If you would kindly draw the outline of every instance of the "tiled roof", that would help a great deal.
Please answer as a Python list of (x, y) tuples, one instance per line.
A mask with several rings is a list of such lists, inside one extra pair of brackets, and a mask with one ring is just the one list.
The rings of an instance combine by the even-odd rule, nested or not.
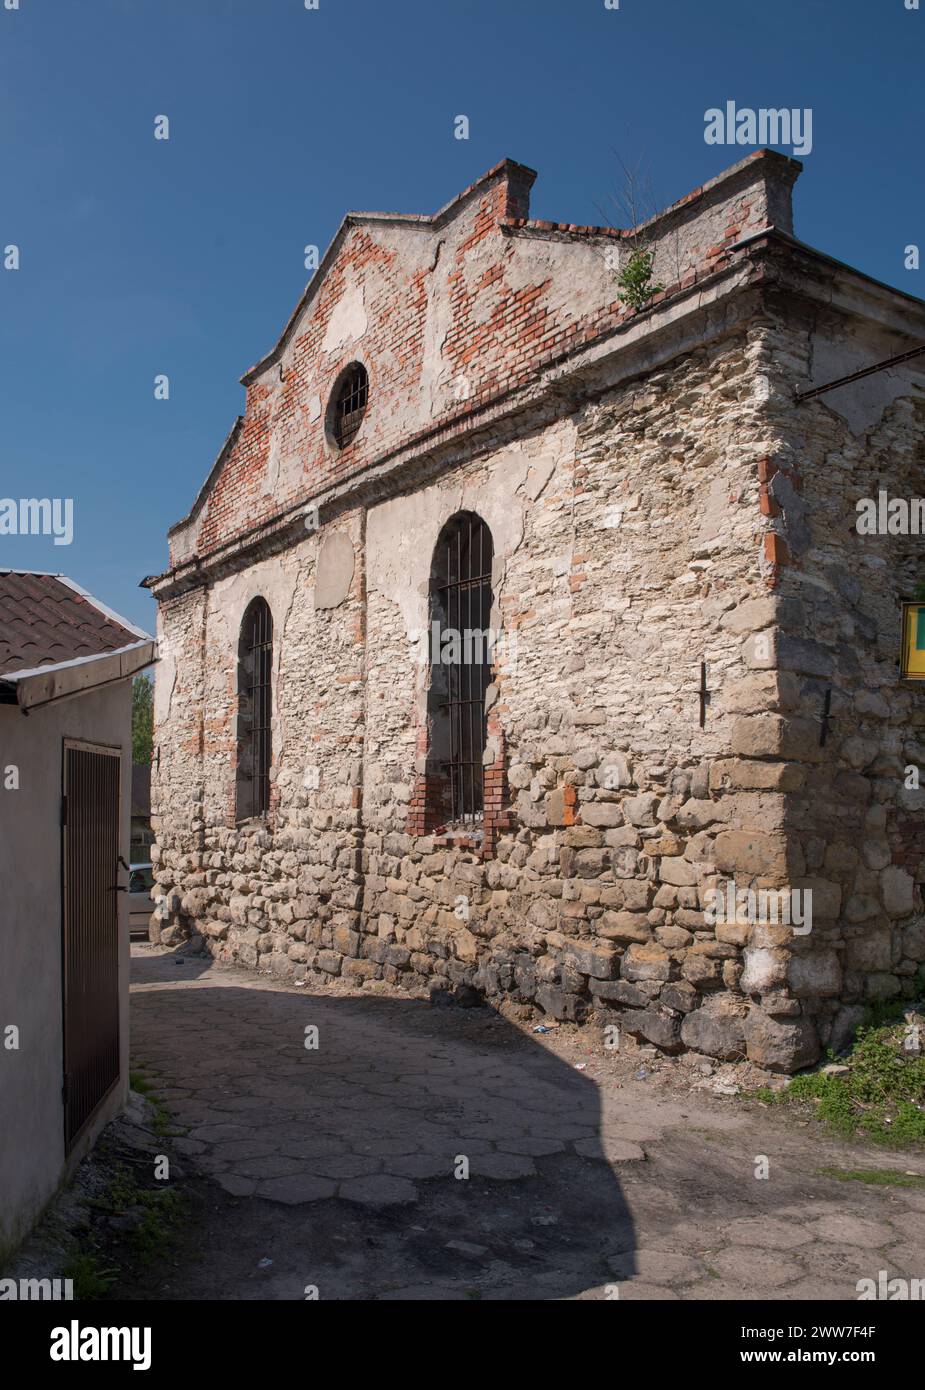
[(90, 595), (61, 575), (0, 570), (0, 676), (37, 667), (105, 654), (144, 640), (144, 634), (138, 629), (123, 625), (122, 621), (99, 605)]

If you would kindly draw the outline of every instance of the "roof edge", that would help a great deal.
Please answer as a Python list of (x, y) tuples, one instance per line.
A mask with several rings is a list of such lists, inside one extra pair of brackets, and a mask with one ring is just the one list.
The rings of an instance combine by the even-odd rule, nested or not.
[(17, 704), (25, 711), (74, 695), (83, 693), (117, 681), (126, 680), (156, 660), (156, 642), (152, 637), (115, 650), (0, 675), (0, 684), (16, 693)]
[(238, 415), (235, 420), (218, 453), (208, 474), (197, 493), (187, 515), (171, 525), (166, 532), (169, 538), (192, 522), (205, 499), (207, 493), (232, 447), (243, 424), (243, 416)]
[(491, 183), (503, 177), (518, 182), (525, 191), (529, 190), (538, 175), (536, 170), (505, 157), (432, 214), (412, 214), (357, 211), (348, 211), (342, 220), (274, 346), (238, 379), (246, 388), (263, 371), (274, 363), (285, 349), (295, 324), (312, 297), (315, 288), (321, 285), (327, 270), (335, 257), (341, 241), (352, 226), (372, 224), (405, 224), (432, 230), (454, 217), (462, 204)]

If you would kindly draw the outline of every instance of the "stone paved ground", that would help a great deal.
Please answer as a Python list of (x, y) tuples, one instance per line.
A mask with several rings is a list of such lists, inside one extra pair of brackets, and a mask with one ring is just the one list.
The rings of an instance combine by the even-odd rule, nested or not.
[[(322, 1298), (403, 1299), (528, 1298), (853, 1299), (861, 1277), (925, 1277), (925, 1188), (890, 1188), (836, 1180), (821, 1169), (889, 1167), (925, 1174), (925, 1158), (846, 1146), (784, 1112), (636, 1081), (634, 1067), (609, 1068), (587, 1030), (536, 1037), (486, 1009), (435, 1008), (425, 1001), (363, 993), (315, 994), (208, 961), (143, 946), (133, 948), (132, 1044), (134, 1060), (158, 1072), (158, 1087), (184, 1137), (175, 1141), (188, 1168), (181, 1180), (200, 1195), (181, 1261), (145, 1297), (299, 1299), (314, 1285)], [(318, 1028), (318, 1049), (304, 1047), (306, 1027)], [(755, 1179), (756, 1160), (769, 1159), (769, 1179)]]

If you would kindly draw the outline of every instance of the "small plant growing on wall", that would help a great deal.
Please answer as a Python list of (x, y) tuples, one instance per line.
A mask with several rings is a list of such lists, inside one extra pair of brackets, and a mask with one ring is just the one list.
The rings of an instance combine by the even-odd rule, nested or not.
[[(625, 229), (620, 234), (629, 247), (629, 253), (617, 276), (618, 294), (620, 301), (638, 312), (666, 287), (653, 279), (655, 251), (642, 226), (656, 215), (657, 209), (650, 182), (641, 161), (631, 168), (616, 154), (621, 176), (619, 185), (609, 197)], [(660, 233), (663, 249), (670, 257), (673, 251), (678, 279), (682, 277), (677, 232)], [(608, 264), (613, 265), (614, 250), (610, 249), (606, 257)], [(605, 210), (601, 208), (609, 226), (614, 227)]]
[(637, 311), (643, 308), (653, 296), (662, 290), (665, 286), (653, 282), (653, 269), (654, 253), (645, 246), (641, 245), (634, 248), (617, 279), (621, 300)]

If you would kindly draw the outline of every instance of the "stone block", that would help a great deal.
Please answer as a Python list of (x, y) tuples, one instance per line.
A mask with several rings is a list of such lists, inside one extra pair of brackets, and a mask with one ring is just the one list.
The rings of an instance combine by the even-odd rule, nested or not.
[(892, 961), (892, 932), (888, 921), (882, 918), (868, 923), (862, 928), (846, 932), (845, 958), (845, 968), (850, 971), (865, 974), (878, 971), (889, 971)]
[(616, 980), (606, 981), (591, 979), (589, 983), (589, 988), (592, 995), (596, 1000), (621, 1003), (629, 1007), (638, 1008), (647, 1006), (649, 1002), (649, 996), (634, 985), (624, 980)]
[(620, 826), (623, 822), (623, 813), (619, 805), (611, 803), (583, 803), (581, 810), (581, 819), (585, 825), (595, 827), (611, 828)]
[(622, 978), (631, 981), (643, 981), (648, 980), (667, 981), (671, 974), (671, 960), (665, 948), (656, 944), (639, 945), (633, 944), (627, 950), (623, 958), (621, 969)]
[(680, 856), (670, 857), (664, 856), (659, 860), (658, 877), (661, 882), (673, 886), (695, 886), (698, 880), (697, 870), (691, 863)]
[(805, 860), (799, 846), (790, 837), (742, 830), (726, 830), (718, 834), (715, 845), (715, 863), (718, 870), (748, 877), (758, 877), (782, 884), (790, 878), (801, 876), (805, 873)]
[(819, 727), (816, 721), (806, 718), (788, 718), (779, 714), (764, 713), (755, 715), (738, 717), (733, 723), (731, 738), (732, 753), (745, 758), (771, 758), (814, 763), (822, 760), (824, 750), (819, 746)]
[(838, 954), (833, 950), (821, 950), (811, 951), (801, 950), (794, 953), (790, 959), (788, 976), (790, 988), (797, 997), (815, 999), (838, 996), (842, 987), (842, 972)]
[(609, 940), (623, 944), (648, 942), (651, 938), (651, 930), (644, 913), (606, 911), (597, 922), (597, 932)]
[(687, 1013), (698, 1007), (701, 1002), (701, 996), (690, 982), (683, 980), (666, 983), (661, 990), (659, 997), (660, 1001), (668, 1007), (683, 1013)]
[(752, 1006), (745, 1021), (745, 1036), (748, 1060), (770, 1071), (791, 1074), (815, 1063), (820, 1055), (820, 1043), (811, 1018), (803, 1017), (787, 1020), (772, 1017), (756, 1006)]
[(724, 1061), (743, 1060), (745, 1055), (745, 1015), (748, 1007), (744, 1002), (727, 995), (718, 995), (708, 1000), (699, 1008), (686, 1014), (681, 1025), (681, 1038), (685, 1045), (693, 1050)]
[(914, 896), (915, 883), (911, 875), (898, 865), (891, 865), (880, 872), (880, 893), (884, 908), (891, 918), (903, 918), (912, 914), (915, 905)]
[(617, 955), (613, 948), (602, 944), (574, 940), (564, 936), (560, 933), (550, 933), (547, 937), (547, 948), (559, 952), (563, 965), (584, 975), (600, 979), (611, 979), (616, 972)]
[(630, 1035), (642, 1039), (669, 1053), (676, 1053), (682, 1050), (681, 1027), (679, 1019), (649, 1009), (624, 1015), (623, 1026)]
[(760, 947), (748, 947), (744, 953), (744, 969), (740, 982), (740, 987), (743, 993), (760, 995), (783, 986), (787, 980), (790, 957), (788, 952), (780, 948)]

